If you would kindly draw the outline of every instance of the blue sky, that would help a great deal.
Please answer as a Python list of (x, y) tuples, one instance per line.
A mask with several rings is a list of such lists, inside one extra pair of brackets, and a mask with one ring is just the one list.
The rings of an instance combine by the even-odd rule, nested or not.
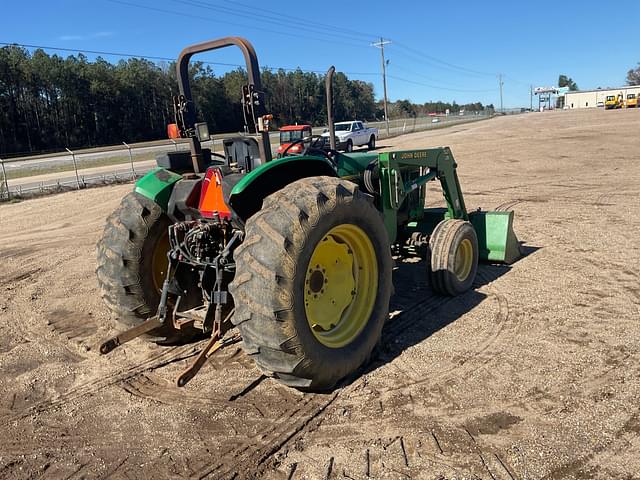
[[(504, 107), (529, 105), (529, 86), (554, 85), (560, 73), (570, 75), (582, 89), (623, 85), (627, 70), (640, 63), (640, 36), (638, 32), (640, 5), (637, 1), (575, 1), (553, 2), (489, 1), (451, 1), (365, 0), (314, 2), (279, 0), (258, 3), (245, 0), (72, 0), (58, 2), (33, 0), (12, 3), (4, 7), (0, 41), (68, 48), (128, 53), (175, 58), (183, 46), (193, 43), (229, 35), (245, 36), (255, 45), (261, 66), (296, 68), (324, 71), (332, 64), (352, 77), (374, 82), (377, 97), (381, 98), (380, 51), (369, 44), (380, 36), (393, 42), (385, 48), (388, 65), (388, 95), (391, 100), (407, 98), (415, 102), (434, 100), (493, 103), (499, 106), (498, 73), (504, 74)], [(223, 51), (201, 56), (203, 60), (231, 63), (242, 63), (238, 51)], [(111, 62), (120, 58), (103, 55)]]

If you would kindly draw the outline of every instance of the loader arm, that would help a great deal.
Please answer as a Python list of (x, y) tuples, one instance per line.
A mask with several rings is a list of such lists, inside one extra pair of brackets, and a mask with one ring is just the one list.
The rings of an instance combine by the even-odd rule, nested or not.
[[(390, 152), (379, 154), (381, 206), (388, 235), (392, 243), (398, 240), (398, 229), (402, 229), (406, 236), (416, 231), (430, 236), (438, 223), (446, 219), (469, 220), (473, 225), (478, 238), (480, 260), (492, 262), (511, 263), (521, 256), (518, 240), (513, 230), (513, 219), (514, 215), (512, 211), (481, 211), (467, 212), (457, 172), (457, 164), (450, 149), (446, 146), (428, 149)], [(425, 208), (426, 183), (434, 179), (439, 179), (447, 208)], [(399, 213), (403, 203), (416, 189), (420, 193), (414, 198), (409, 207), (408, 217), (400, 218)]]
[[(420, 189), (420, 198), (419, 205), (411, 213), (411, 220), (418, 221), (424, 217), (424, 203), (425, 195), (423, 186), (429, 181), (436, 178), (440, 181), (447, 206), (447, 218), (469, 220), (456, 170), (457, 165), (448, 146), (430, 149), (398, 151), (379, 154), (380, 182), (383, 212), (386, 226), (391, 242), (396, 240), (398, 223), (397, 214), (399, 207), (411, 192)], [(419, 169), (419, 175), (407, 181), (403, 181), (403, 171)]]

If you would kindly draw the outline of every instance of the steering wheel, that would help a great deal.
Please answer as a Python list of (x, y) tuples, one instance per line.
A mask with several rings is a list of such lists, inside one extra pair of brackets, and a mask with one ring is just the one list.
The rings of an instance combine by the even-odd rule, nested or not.
[(324, 137), (320, 135), (313, 135), (292, 141), (287, 147), (282, 153), (283, 157), (288, 155), (289, 149), (295, 145), (300, 143), (309, 141), (309, 144), (299, 155), (310, 155), (323, 156), (333, 163), (335, 163), (335, 157), (340, 154), (335, 150), (329, 149), (325, 149), (324, 146), (328, 141), (328, 137)]
[[(292, 141), (286, 148), (282, 153), (282, 156), (287, 156), (290, 149), (295, 145), (305, 142), (309, 142), (309, 146), (304, 149), (300, 154), (306, 154), (310, 150), (322, 149), (323, 144), (324, 146), (325, 137), (317, 135), (313, 135), (305, 137)], [(318, 149), (318, 147), (321, 141), (322, 143)]]

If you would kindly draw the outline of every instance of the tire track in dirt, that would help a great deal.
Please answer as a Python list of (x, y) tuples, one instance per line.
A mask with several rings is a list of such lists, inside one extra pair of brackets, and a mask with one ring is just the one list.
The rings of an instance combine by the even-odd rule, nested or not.
[[(514, 480), (514, 470), (495, 448), (490, 446), (480, 446), (463, 425), (450, 424), (444, 429), (435, 427), (431, 430), (434, 440), (430, 446), (422, 449), (413, 448), (408, 454), (403, 447), (403, 455), (394, 459), (386, 458), (388, 445), (378, 451), (376, 460), (383, 470), (395, 478), (410, 478), (425, 470), (409, 468), (409, 460), (413, 466), (416, 462), (423, 468), (426, 462), (442, 473), (452, 474), (469, 473), (470, 465), (475, 465), (473, 471), (482, 478), (488, 473), (492, 479)], [(488, 350), (508, 331), (517, 329), (507, 297), (494, 288), (487, 288), (485, 301), (494, 300), (497, 309), (492, 325), (492, 330), (473, 346), (465, 357), (447, 369), (436, 372), (428, 378), (414, 380), (375, 390), (374, 400), (390, 395), (399, 398), (406, 392), (408, 399), (399, 400), (399, 404), (405, 406), (413, 403), (412, 392), (416, 386), (428, 383), (441, 384), (456, 378), (463, 378), (496, 359), (494, 354), (478, 362), (471, 362)], [(461, 299), (433, 296), (411, 306), (401, 313), (386, 326), (383, 333), (383, 343), (385, 337), (390, 339), (406, 330), (426, 315), (433, 313)], [(338, 424), (341, 440), (344, 444), (360, 443), (369, 446), (376, 443), (376, 439), (364, 439), (357, 433), (361, 430), (376, 430), (375, 414), (368, 422), (370, 428), (363, 428), (359, 421), (359, 428), (345, 435), (344, 427), (350, 422)], [(349, 401), (358, 403), (363, 395), (370, 395), (359, 391), (364, 381), (360, 379), (341, 392)], [(480, 268), (474, 288), (479, 288), (490, 283), (497, 278), (491, 267)], [(394, 365), (402, 372), (400, 378), (412, 378), (409, 374), (413, 367), (400, 362), (402, 356), (397, 356), (392, 359)], [(354, 477), (345, 473), (349, 467), (337, 464), (333, 466), (338, 473), (342, 467), (344, 478), (360, 478), (358, 474)], [(300, 475), (313, 475), (301, 463)], [(422, 442), (424, 438), (416, 439), (406, 439), (414, 444)], [(391, 412), (396, 409), (390, 405)]]
[[(640, 410), (636, 410), (628, 419), (620, 429), (614, 434), (612, 439), (594, 448), (592, 451), (573, 460), (556, 467), (550, 472), (542, 477), (541, 480), (559, 480), (567, 478), (593, 478), (587, 469), (590, 462), (596, 458), (598, 454), (617, 448), (623, 449), (629, 445), (629, 441), (622, 437), (626, 434), (637, 435), (640, 431)], [(630, 474), (628, 478), (634, 478)]]
[[(630, 352), (620, 352), (623, 354), (611, 360), (611, 365), (595, 375), (589, 376), (580, 380), (575, 380), (566, 385), (558, 385), (554, 388), (539, 390), (517, 398), (514, 402), (503, 404), (502, 408), (509, 410), (515, 408), (536, 412), (546, 416), (549, 412), (539, 403), (546, 398), (563, 396), (575, 396), (575, 390), (579, 390), (581, 399), (594, 396), (603, 388), (611, 384), (621, 372), (621, 367), (634, 355)], [(640, 306), (640, 275), (630, 270), (624, 264), (614, 264), (617, 268), (617, 274), (613, 276), (609, 273), (605, 275), (611, 289), (626, 296), (636, 306)], [(588, 256), (581, 259), (599, 268), (602, 272), (611, 272), (611, 260), (600, 261)], [(625, 365), (625, 369), (630, 368)]]
[[(280, 417), (291, 420), (272, 425), (267, 423), (257, 435), (222, 455), (219, 462), (203, 465), (194, 476), (199, 479), (209, 475), (218, 478), (244, 471), (247, 464), (253, 465), (256, 472), (264, 465), (293, 438), (303, 433), (313, 420), (320, 420), (324, 412), (343, 390), (338, 390), (328, 401), (319, 396), (308, 394), (292, 403)], [(214, 400), (163, 385), (159, 377), (147, 374), (147, 372), (177, 360), (194, 355), (193, 346), (173, 348), (169, 351), (163, 351), (140, 364), (109, 376), (82, 384), (59, 397), (36, 404), (12, 419), (19, 418), (62, 405), (67, 402), (85, 395), (90, 395), (107, 386), (117, 384), (131, 394), (154, 401), (165, 403), (195, 406), (202, 405), (217, 408), (223, 408), (232, 402), (224, 400)], [(415, 304), (407, 308), (385, 328), (385, 336), (394, 336), (399, 334), (417, 319), (444, 306), (455, 299), (432, 296), (423, 301)], [(230, 354), (227, 358), (215, 357), (215, 364), (223, 364), (231, 358), (245, 358), (236, 351)], [(498, 331), (483, 350), (489, 347), (499, 335)], [(491, 280), (490, 276), (484, 276), (481, 281)], [(236, 458), (235, 462), (228, 462), (227, 458)], [(247, 402), (244, 407), (249, 407), (251, 402)], [(66, 329), (63, 321), (61, 330)]]
[[(307, 454), (298, 448), (294, 453), (295, 463), (289, 463), (289, 467), (295, 464), (296, 478), (320, 478), (320, 465), (334, 450), (347, 449), (353, 453), (348, 459), (334, 460), (332, 466), (336, 475), (342, 474), (342, 478), (422, 478), (427, 471), (435, 478), (476, 478), (490, 478), (502, 480), (513, 480), (515, 469), (504, 458), (504, 453), (494, 446), (486, 444), (475, 437), (464, 424), (440, 424), (424, 418), (418, 431), (400, 426), (396, 429), (399, 434), (389, 437), (382, 436), (374, 437), (363, 436), (360, 432), (380, 429), (375, 417), (363, 422), (358, 422), (358, 428), (350, 429), (347, 423), (324, 424), (313, 439), (314, 454)], [(281, 473), (286, 465), (282, 460), (278, 466)]]
[[(9, 285), (31, 279), (33, 276), (42, 272), (42, 268), (40, 267), (33, 268), (27, 269), (20, 272), (14, 273), (8, 275), (4, 275), (0, 277), (0, 287), (5, 287)], [(12, 289), (10, 286), (7, 290)]]
[[(482, 340), (469, 347), (468, 352), (448, 368), (435, 371), (427, 378), (416, 379), (408, 382), (404, 382), (378, 390), (379, 393), (388, 393), (406, 390), (418, 385), (429, 383), (443, 383), (455, 378), (461, 377), (482, 367), (495, 358), (494, 354), (477, 366), (469, 366), (472, 360), (480, 356), (494, 345), (507, 330), (513, 330), (516, 325), (511, 314), (507, 297), (493, 288), (487, 290), (487, 296), (482, 301), (493, 299), (497, 305), (497, 311), (491, 326), (491, 331), (485, 332)], [(424, 301), (419, 303), (404, 311), (383, 329), (383, 344), (386, 339), (392, 338), (411, 328), (414, 323), (421, 320), (424, 316), (434, 313), (448, 305), (462, 300), (465, 295), (473, 294), (473, 290), (460, 297), (449, 297), (433, 296)], [(492, 267), (479, 268), (474, 288), (492, 282), (495, 278), (488, 269)], [(403, 376), (411, 378), (407, 366)]]
[(500, 204), (494, 208), (494, 211), (503, 211), (505, 212), (510, 211), (517, 205), (527, 200), (517, 199), (516, 200), (512, 200), (504, 202)]
[(191, 477), (196, 479), (211, 478), (221, 479), (226, 478), (255, 478), (262, 475), (268, 467), (268, 461), (289, 442), (308, 428), (315, 421), (319, 422), (323, 414), (339, 395), (339, 390), (330, 395), (306, 394), (300, 398), (274, 423), (261, 430), (251, 438), (237, 446), (228, 450), (221, 455), (218, 461), (211, 463), (206, 463), (198, 468)]
[[(193, 478), (224, 478), (228, 477), (243, 478), (241, 472), (248, 470), (246, 465), (252, 465), (257, 476), (273, 455), (280, 451), (294, 438), (304, 433), (314, 420), (319, 422), (327, 408), (340, 396), (348, 392), (350, 394), (363, 380), (358, 378), (354, 383), (335, 392), (327, 400), (325, 395), (315, 394), (306, 394), (291, 404), (280, 416), (276, 425), (267, 425), (265, 429), (261, 429), (259, 434), (251, 438), (246, 442), (222, 454), (217, 462), (206, 464), (196, 471)], [(435, 310), (453, 299), (432, 295), (423, 302), (419, 302), (408, 308), (389, 324), (385, 328), (384, 336), (396, 335), (406, 328), (413, 319), (427, 312)], [(153, 385), (153, 380), (139, 376), (127, 382), (126, 390), (131, 393), (154, 400), (169, 402), (176, 401), (183, 403), (185, 398), (181, 393), (163, 389), (161, 385)], [(195, 397), (189, 401), (193, 400), (197, 403), (203, 401), (209, 405), (224, 406), (230, 402), (205, 401), (200, 397)], [(235, 458), (233, 462), (224, 461), (227, 458)], [(246, 406), (252, 405), (248, 400)], [(238, 470), (239, 465), (243, 468)]]
[[(212, 408), (217, 412), (223, 412), (227, 409), (255, 410), (261, 418), (247, 423), (247, 418), (234, 420), (234, 416), (227, 416), (227, 420), (219, 425), (221, 435), (230, 430), (234, 432), (236, 438), (227, 442), (233, 446), (220, 453), (215, 455), (215, 461), (196, 464), (190, 478), (253, 478), (265, 469), (271, 458), (296, 436), (303, 433), (314, 420), (320, 421), (324, 411), (338, 396), (340, 392), (336, 391), (332, 395), (312, 394), (296, 394), (277, 384), (273, 384), (275, 396), (279, 398), (260, 398), (260, 404), (284, 406), (284, 410), (277, 410), (267, 417), (248, 394), (256, 381), (251, 382), (249, 386), (239, 393), (226, 398), (211, 398), (200, 394), (176, 387), (160, 377), (143, 373), (121, 382), (122, 389), (137, 397), (183, 408)], [(257, 430), (250, 434), (237, 432), (249, 430), (257, 424)], [(244, 472), (253, 472), (250, 476)]]
[(99, 331), (99, 326), (91, 313), (85, 314), (60, 309), (49, 312), (47, 316), (47, 324), (56, 332), (63, 336), (68, 340), (84, 346), (87, 352), (91, 347), (88, 343), (91, 337)]
[[(494, 322), (492, 325), (492, 330), (486, 334), (482, 341), (476, 343), (473, 347), (469, 346), (468, 353), (462, 356), (457, 358), (455, 363), (448, 368), (433, 371), (429, 377), (415, 380), (410, 382), (405, 382), (379, 390), (382, 393), (388, 393), (406, 390), (419, 385), (423, 385), (429, 383), (446, 383), (455, 378), (460, 378), (481, 368), (494, 358), (494, 356), (481, 362), (481, 365), (470, 367), (471, 361), (479, 357), (485, 352), (493, 346), (504, 333), (508, 326), (512, 326), (509, 315), (508, 303), (505, 297), (499, 294), (492, 293), (488, 298), (494, 298), (497, 300), (499, 309)], [(445, 302), (441, 305), (436, 306), (432, 309), (423, 313), (430, 313), (445, 305), (449, 302)]]
[(247, 393), (266, 377), (261, 376), (249, 383), (249, 385), (238, 394), (233, 394), (222, 397), (209, 397), (183, 387), (177, 387), (174, 382), (160, 376), (143, 372), (119, 382), (118, 386), (128, 393), (139, 398), (167, 405), (172, 405), (184, 407), (211, 407), (218, 409), (229, 407), (238, 403), (250, 405), (255, 405), (251, 402), (243, 400)]
[(631, 199), (638, 199), (639, 191), (627, 190), (623, 191), (617, 190), (610, 190), (599, 194), (593, 202), (593, 205), (598, 206), (618, 206), (620, 202), (615, 200), (614, 201), (614, 197), (623, 196), (626, 203)]
[[(460, 378), (470, 374), (482, 368), (497, 357), (493, 355), (476, 365), (464, 368), (469, 361), (479, 356), (497, 342), (500, 336), (504, 335), (507, 329), (517, 332), (518, 327), (511, 313), (507, 297), (501, 293), (494, 287), (489, 287), (488, 292), (488, 298), (495, 298), (498, 303), (498, 310), (494, 324), (499, 327), (490, 333), (481, 344), (477, 345), (470, 354), (448, 369), (435, 372), (428, 378), (407, 382), (384, 389), (378, 390), (379, 393), (388, 393), (402, 391), (418, 385), (434, 382), (445, 383), (455, 378)], [(502, 406), (507, 409), (516, 408), (525, 408), (545, 414), (544, 408), (537, 405), (539, 401), (549, 396), (558, 396), (574, 387), (579, 387), (583, 397), (590, 396), (611, 382), (611, 378), (619, 371), (619, 364), (629, 359), (631, 354), (627, 353), (613, 366), (604, 370), (598, 375), (589, 377), (566, 386), (560, 386), (542, 391), (535, 391), (520, 397), (515, 401)], [(640, 275), (620, 266), (619, 271), (624, 275), (617, 275), (614, 279), (623, 289), (629, 290), (630, 294), (625, 292), (628, 298), (637, 305), (640, 304)], [(429, 314), (455, 299), (445, 299), (442, 303), (432, 302), (426, 302), (426, 308), (417, 315)], [(476, 282), (485, 285), (493, 281), (487, 269), (480, 268)], [(403, 325), (398, 326), (402, 328), (416, 318), (416, 310), (407, 311), (407, 316)], [(603, 266), (595, 260), (587, 260), (596, 265)]]
[(198, 353), (195, 344), (176, 347), (170, 347), (152, 355), (133, 366), (129, 366), (109, 374), (84, 382), (53, 398), (46, 399), (13, 414), (0, 419), (6, 423), (12, 422), (39, 413), (60, 407), (71, 401), (87, 395), (92, 395), (104, 388), (124, 381), (148, 371), (154, 370), (174, 362), (192, 357)]
[(607, 286), (614, 292), (622, 293), (640, 312), (640, 273), (633, 270), (626, 264), (614, 262), (610, 259), (599, 259), (594, 256), (585, 256), (582, 260), (596, 268), (604, 277), (607, 282)]
[[(303, 432), (311, 417), (316, 418), (322, 415), (328, 405), (341, 395), (347, 394), (350, 400), (354, 398), (354, 392), (363, 382), (362, 377), (341, 390), (337, 390), (329, 403), (323, 406), (323, 402), (312, 407), (307, 416), (303, 415), (294, 423), (294, 431), (285, 442), (271, 441), (271, 448), (269, 442), (261, 444), (258, 448), (243, 450), (246, 446), (239, 447), (232, 452), (228, 452), (224, 457), (230, 454), (237, 455), (250, 455), (246, 452), (252, 451), (254, 456), (260, 451), (269, 450), (271, 454), (264, 456), (259, 456), (257, 464), (263, 465), (269, 457), (284, 447), (291, 438)], [(407, 307), (383, 328), (383, 342), (400, 334), (425, 315), (433, 312), (456, 300), (454, 298), (431, 295), (424, 300)], [(496, 295), (499, 308), (499, 315), (497, 323), (500, 328), (492, 334), (475, 354), (471, 354), (468, 359), (481, 354), (489, 348), (496, 342), (509, 318), (508, 305), (505, 297)], [(206, 467), (202, 470), (210, 473), (217, 472), (224, 467), (224, 463), (210, 467)], [(480, 283), (485, 283), (496, 279), (488, 272), (479, 278)], [(288, 410), (288, 412), (298, 412), (299, 401)], [(413, 383), (417, 385), (426, 381), (435, 381), (431, 378), (427, 380), (417, 380)], [(447, 372), (455, 370), (460, 365), (455, 365)], [(300, 428), (296, 428), (297, 424), (301, 424)], [(214, 468), (210, 472), (206, 468)], [(228, 469), (225, 474), (232, 472)], [(396, 364), (397, 357), (393, 359)], [(411, 386), (407, 384), (404, 388)]]
[[(320, 421), (324, 412), (344, 390), (336, 390), (332, 396), (317, 394), (305, 394), (300, 397), (287, 393), (287, 406), (283, 412), (279, 414), (277, 422), (264, 421), (264, 427), (259, 429), (258, 433), (240, 444), (219, 455), (216, 462), (204, 464), (196, 469), (193, 478), (224, 478), (229, 477), (242, 478), (244, 471), (258, 472), (268, 464), (271, 457), (283, 448), (294, 438), (304, 433), (313, 421)], [(158, 377), (141, 372), (119, 383), (131, 395), (162, 403), (195, 406), (205, 406), (223, 409), (237, 402), (226, 399), (218, 400), (187, 392), (168, 385)], [(217, 355), (209, 361), (215, 360), (216, 366), (222, 366), (230, 359), (247, 357), (234, 351), (226, 358)], [(449, 299), (439, 297), (432, 297), (425, 303), (439, 305)], [(241, 408), (249, 408), (254, 405), (250, 399), (241, 398)], [(242, 366), (247, 367), (246, 362), (238, 361)], [(409, 311), (419, 307), (415, 305)]]
[[(146, 373), (169, 363), (194, 355), (196, 347), (192, 346), (175, 347), (156, 354), (137, 365), (101, 378), (86, 382), (53, 399), (43, 401), (9, 418), (10, 421), (61, 406), (70, 401), (85, 395), (92, 395), (100, 389), (116, 384), (133, 395), (162, 403), (196, 406), (201, 405), (217, 408), (223, 408), (232, 402), (225, 400), (214, 400), (163, 385), (159, 377)], [(279, 418), (290, 420), (278, 422), (274, 425), (267, 423), (257, 435), (222, 455), (219, 462), (202, 466), (194, 476), (200, 478), (211, 476), (222, 478), (233, 473), (243, 472), (250, 463), (257, 471), (264, 465), (293, 438), (303, 433), (314, 420), (320, 421), (322, 415), (343, 390), (339, 390), (327, 400), (322, 396), (307, 394), (294, 402), (288, 402), (289, 406)], [(417, 318), (440, 308), (454, 299), (432, 296), (424, 301), (413, 305), (400, 314), (385, 330), (385, 336), (398, 334)], [(236, 351), (224, 358), (216, 357), (215, 363), (223, 364), (230, 359), (245, 357)], [(228, 458), (236, 458), (234, 462), (228, 462)], [(251, 402), (247, 401), (244, 406), (249, 407)]]
[[(267, 377), (261, 375), (252, 381), (238, 393), (229, 395), (223, 399), (219, 400), (193, 392), (188, 388), (177, 387), (174, 382), (157, 375), (147, 374), (147, 372), (142, 372), (118, 382), (118, 386), (131, 395), (151, 401), (169, 405), (222, 408), (233, 404), (244, 397)], [(217, 352), (215, 356), (208, 359), (205, 368), (216, 370), (226, 369), (235, 363), (241, 368), (250, 370), (255, 368), (253, 362), (245, 355), (240, 347), (229, 347)]]
[[(237, 406), (236, 402), (240, 401), (240, 408), (248, 409), (252, 406), (262, 415), (261, 411), (252, 401), (245, 398), (247, 392), (243, 391), (226, 399), (216, 399), (192, 393), (184, 389), (179, 389), (160, 377), (147, 373), (171, 363), (194, 356), (198, 351), (198, 344), (166, 348), (137, 364), (96, 379), (85, 382), (54, 398), (44, 400), (0, 420), (8, 423), (60, 407), (83, 396), (94, 395), (100, 390), (109, 386), (116, 385), (132, 395), (152, 401), (174, 405), (197, 407), (205, 406), (220, 409)], [(229, 474), (235, 478), (250, 465), (258, 469), (275, 453), (291, 439), (306, 428), (308, 424), (321, 415), (337, 396), (338, 392), (331, 396), (307, 394), (301, 397), (281, 392), (281, 387), (277, 385), (278, 396), (286, 397), (284, 403), (280, 397), (279, 403), (286, 405), (285, 411), (279, 413), (277, 422), (266, 420), (256, 434), (220, 457), (220, 462), (204, 465), (195, 473), (194, 478), (203, 478), (212, 475), (216, 478)], [(228, 354), (210, 359), (210, 367), (219, 367), (232, 362), (237, 362), (243, 367), (252, 367), (250, 360), (237, 349), (231, 349)], [(17, 455), (22, 450), (22, 442), (14, 442)], [(66, 436), (64, 441), (73, 444), (73, 436)]]
[[(253, 471), (255, 475), (261, 476), (261, 468), (265, 468), (272, 456), (283, 448), (294, 438), (304, 433), (308, 425), (314, 420), (318, 420), (333, 401), (343, 391), (338, 391), (326, 405), (312, 398), (304, 398), (297, 401), (282, 418), (289, 418), (291, 422), (283, 422), (283, 427), (268, 427), (259, 434), (260, 441), (256, 443), (255, 437), (223, 454), (220, 461), (200, 467), (194, 476), (196, 478), (210, 477), (215, 478), (243, 478), (239, 472)], [(396, 335), (408, 327), (413, 320), (443, 307), (454, 299), (433, 297), (414, 305), (403, 312), (386, 328), (385, 335)], [(153, 382), (153, 378), (142, 373), (121, 382), (125, 389), (132, 386), (148, 385)], [(507, 310), (501, 323), (509, 318), (508, 301), (505, 307), (506, 298), (498, 295), (497, 300), (500, 305), (501, 316)], [(159, 401), (172, 401), (184, 403), (183, 392), (173, 392)], [(158, 392), (162, 388), (153, 386), (150, 393), (142, 388), (143, 396), (152, 399), (158, 399)], [(497, 330), (484, 348), (480, 349), (480, 353), (490, 346), (501, 333)], [(492, 454), (484, 457), (486, 463), (494, 462), (491, 468), (495, 469), (495, 463), (499, 457), (493, 458)], [(479, 272), (481, 283), (492, 279), (484, 273)], [(210, 405), (228, 404), (223, 402), (204, 402)], [(228, 458), (240, 459), (233, 462), (224, 461)], [(509, 478), (499, 476), (494, 472), (492, 478)], [(252, 465), (253, 469), (245, 469), (247, 465)], [(445, 463), (450, 468), (456, 467)], [(435, 381), (432, 377), (428, 381)], [(438, 462), (436, 457), (433, 461)]]

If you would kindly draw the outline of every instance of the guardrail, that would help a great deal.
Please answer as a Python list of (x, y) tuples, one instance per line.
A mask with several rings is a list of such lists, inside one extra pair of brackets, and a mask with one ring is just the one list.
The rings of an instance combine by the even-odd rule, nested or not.
[[(155, 166), (154, 158), (159, 152), (188, 150), (188, 142), (184, 139), (162, 140), (129, 144), (123, 141), (121, 145), (113, 145), (105, 147), (73, 150), (68, 147), (65, 152), (50, 153), (6, 159), (0, 159), (0, 201), (74, 189), (80, 189), (96, 185), (133, 181), (143, 175)], [(397, 119), (389, 121), (390, 133), (389, 137), (489, 118), (489, 115), (480, 114)], [(214, 151), (222, 151), (222, 139), (238, 133), (212, 135), (210, 140), (202, 144)], [(368, 126), (379, 128), (379, 139), (386, 139), (386, 123), (382, 122), (368, 122)], [(272, 147), (277, 146), (279, 141), (279, 135), (277, 131), (271, 134)], [(327, 127), (313, 127), (313, 134), (321, 134)]]

